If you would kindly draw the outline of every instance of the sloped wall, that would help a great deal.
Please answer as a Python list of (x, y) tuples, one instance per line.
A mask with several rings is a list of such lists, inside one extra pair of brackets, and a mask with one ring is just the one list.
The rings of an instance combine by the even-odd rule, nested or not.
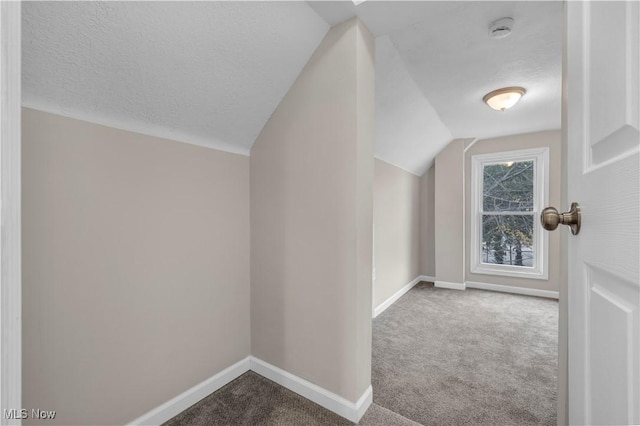
[(371, 338), (371, 302), (374, 88), (373, 38), (360, 22), (355, 19), (332, 27), (268, 122), (251, 150), (251, 339), (252, 355), (355, 402), (370, 385)]

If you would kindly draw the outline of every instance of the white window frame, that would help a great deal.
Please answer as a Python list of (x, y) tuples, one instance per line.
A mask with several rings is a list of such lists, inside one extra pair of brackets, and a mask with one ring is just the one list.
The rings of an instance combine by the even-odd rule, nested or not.
[[(472, 156), (471, 188), (471, 217), (470, 268), (472, 273), (535, 279), (548, 279), (548, 235), (542, 228), (539, 218), (541, 210), (548, 205), (549, 181), (549, 147), (485, 154)], [(534, 160), (534, 185), (533, 218), (534, 226), (533, 239), (534, 263), (532, 267), (520, 266), (487, 264), (482, 262), (482, 236), (483, 194), (483, 166), (511, 162), (530, 161)], [(486, 212), (490, 214), (494, 212)]]

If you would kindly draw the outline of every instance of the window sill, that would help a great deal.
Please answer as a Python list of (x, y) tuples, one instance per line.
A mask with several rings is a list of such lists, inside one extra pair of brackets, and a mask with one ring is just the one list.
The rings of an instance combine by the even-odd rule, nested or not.
[(471, 273), (476, 274), (491, 275), (504, 276), (516, 278), (527, 279), (548, 280), (548, 274), (546, 271), (542, 271), (532, 268), (525, 269), (520, 267), (498, 266), (499, 265), (492, 266), (483, 264), (481, 265), (476, 265), (471, 268)]

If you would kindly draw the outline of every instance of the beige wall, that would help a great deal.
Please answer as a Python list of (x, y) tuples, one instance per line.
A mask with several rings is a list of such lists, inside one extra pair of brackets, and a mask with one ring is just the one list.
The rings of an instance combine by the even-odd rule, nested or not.
[(375, 240), (374, 244), (375, 258), (374, 306), (379, 306), (400, 289), (420, 275), (420, 177), (376, 158), (375, 163), (374, 196), (374, 214)]
[(23, 407), (57, 410), (57, 417), (45, 424), (124, 424), (249, 355), (249, 158), (241, 156), (123, 131), (32, 110), (23, 109)]
[(358, 399), (370, 384), (373, 160), (373, 38), (355, 18), (330, 30), (266, 125), (252, 148), (251, 160), (251, 326), (253, 355), (354, 402)]
[(516, 135), (491, 139), (479, 140), (466, 151), (465, 158), (465, 193), (467, 210), (466, 219), (466, 242), (465, 246), (466, 256), (465, 268), (466, 272), (466, 280), (486, 283), (529, 288), (544, 290), (558, 291), (560, 278), (559, 243), (560, 233), (556, 232), (548, 233), (549, 241), (549, 280), (516, 278), (510, 277), (471, 273), (469, 260), (470, 246), (470, 201), (471, 159), (472, 155), (544, 147), (550, 147), (549, 157), (550, 161), (549, 169), (549, 206), (560, 206), (561, 186), (561, 135), (559, 130)]
[(433, 165), (420, 177), (420, 269), (420, 274), (432, 277), (436, 277), (435, 258), (435, 165)]
[(464, 215), (463, 201), (464, 149), (467, 140), (459, 139), (450, 142), (435, 158), (435, 243), (436, 281), (460, 284), (464, 283), (464, 231), (463, 227)]
[(355, 310), (350, 312), (350, 324), (355, 324), (355, 335), (351, 344), (355, 349), (355, 359), (351, 367), (356, 374), (355, 394), (358, 398), (371, 386), (372, 334), (372, 287), (373, 247), (373, 199), (374, 165), (375, 115), (375, 38), (361, 21), (356, 19), (355, 35), (356, 39), (356, 112), (357, 130), (356, 153), (356, 193), (355, 197), (356, 207), (356, 263), (355, 278), (356, 286), (349, 286), (351, 303), (355, 303)]

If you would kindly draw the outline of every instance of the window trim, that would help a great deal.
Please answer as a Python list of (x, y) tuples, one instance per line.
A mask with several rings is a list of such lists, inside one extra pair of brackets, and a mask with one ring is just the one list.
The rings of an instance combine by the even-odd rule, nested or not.
[[(542, 209), (548, 205), (549, 193), (549, 147), (511, 151), (476, 155), (471, 156), (471, 220), (470, 265), (471, 273), (478, 274), (496, 275), (520, 278), (548, 280), (548, 234), (543, 230), (538, 218)], [(481, 263), (482, 219), (483, 166), (508, 162), (531, 161), (535, 161), (534, 176), (534, 192), (533, 215), (534, 228), (533, 243), (535, 256), (533, 267), (527, 267), (507, 265), (496, 265)]]

